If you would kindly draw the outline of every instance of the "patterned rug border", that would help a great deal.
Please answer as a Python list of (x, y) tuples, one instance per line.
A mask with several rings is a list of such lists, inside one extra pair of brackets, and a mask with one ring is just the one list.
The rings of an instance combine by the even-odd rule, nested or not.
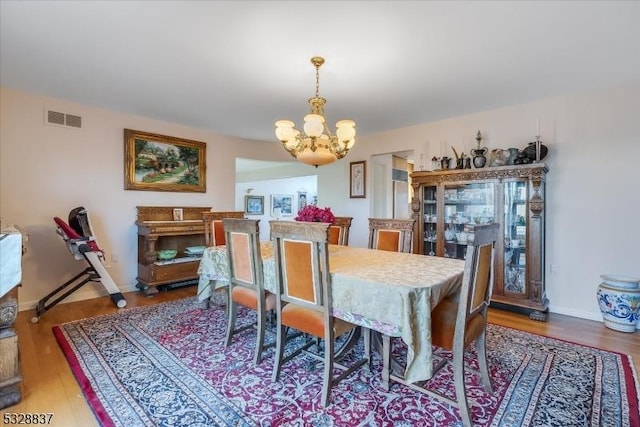
[[(94, 319), (91, 317), (71, 322), (68, 322), (58, 325), (52, 327), (54, 335), (63, 352), (78, 383), (89, 405), (102, 427), (114, 427), (115, 425), (112, 420), (108, 415), (106, 410), (97, 396), (97, 393), (91, 385), (89, 380), (82, 369), (78, 360), (69, 343), (64, 336), (61, 327), (65, 325), (80, 322), (87, 319)], [(102, 317), (113, 316), (111, 315), (96, 316), (95, 319)], [(113, 313), (116, 315), (119, 313)]]
[[(640, 390), (640, 383), (637, 372), (634, 365), (632, 356), (628, 354), (613, 350), (609, 350), (604, 348), (577, 342), (561, 338), (539, 334), (515, 328), (505, 326), (490, 322), (486, 322), (493, 327), (498, 328), (517, 331), (522, 334), (549, 339), (577, 346), (588, 348), (599, 351), (606, 352), (620, 356), (622, 363), (627, 394), (629, 395), (630, 413), (636, 413), (640, 415), (640, 394), (636, 391)], [(636, 419), (631, 419), (630, 427), (640, 427), (640, 418)]]
[[(112, 313), (84, 318), (59, 324), (52, 327), (52, 331), (89, 405), (101, 426), (111, 427), (116, 425), (108, 414), (108, 410), (103, 406), (97, 393), (92, 386), (90, 380), (85, 373), (62, 329), (65, 325), (72, 325), (87, 321), (94, 321), (129, 316), (133, 313), (146, 311), (150, 309), (158, 310), (165, 306), (171, 306), (177, 303), (185, 304), (193, 301), (193, 306), (183, 312), (186, 313), (203, 308), (205, 303), (198, 303), (196, 297), (188, 297), (182, 299), (157, 303), (149, 305), (129, 308)], [(620, 359), (625, 383), (630, 414), (640, 414), (640, 382), (634, 365), (632, 356), (615, 350), (610, 350), (565, 339), (530, 332), (489, 322), (493, 327), (506, 330), (512, 330), (524, 335), (552, 340), (617, 355)], [(629, 427), (640, 427), (640, 418), (630, 418)]]

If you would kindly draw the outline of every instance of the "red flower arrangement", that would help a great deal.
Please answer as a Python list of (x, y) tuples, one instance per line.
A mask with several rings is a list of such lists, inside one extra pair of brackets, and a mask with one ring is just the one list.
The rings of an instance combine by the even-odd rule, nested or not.
[(312, 222), (318, 222), (331, 223), (331, 224), (335, 222), (335, 217), (334, 215), (329, 207), (321, 208), (314, 205), (306, 205), (301, 209), (299, 210), (297, 215), (294, 219), (297, 221)]

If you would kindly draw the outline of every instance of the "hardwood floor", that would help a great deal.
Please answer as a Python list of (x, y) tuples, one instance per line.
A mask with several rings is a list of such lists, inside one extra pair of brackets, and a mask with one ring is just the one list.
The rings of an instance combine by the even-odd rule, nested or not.
[[(58, 305), (43, 315), (38, 324), (33, 324), (30, 320), (34, 315), (34, 310), (23, 311), (19, 313), (16, 323), (19, 339), (22, 375), (24, 380), (22, 386), (23, 396), (22, 401), (16, 405), (0, 410), (0, 421), (3, 413), (54, 413), (51, 425), (63, 427), (78, 427), (97, 426), (98, 424), (81, 391), (52, 333), (52, 327), (58, 324), (118, 311), (108, 296), (95, 299)], [(492, 323), (552, 337), (632, 355), (636, 371), (640, 373), (640, 331), (632, 334), (613, 331), (604, 327), (601, 322), (589, 321), (551, 313), (547, 322), (534, 321), (523, 315), (492, 309), (488, 319)], [(127, 293), (128, 308), (143, 306), (182, 298), (196, 294), (196, 287), (190, 287), (161, 292), (150, 298), (138, 292)]]

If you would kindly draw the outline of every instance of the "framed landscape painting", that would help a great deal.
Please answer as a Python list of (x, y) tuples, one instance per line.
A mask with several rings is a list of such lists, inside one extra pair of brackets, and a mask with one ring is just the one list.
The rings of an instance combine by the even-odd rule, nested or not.
[(271, 197), (271, 216), (275, 217), (288, 216), (293, 216), (293, 195), (286, 195), (272, 194)]
[(245, 213), (251, 215), (264, 215), (264, 196), (245, 195)]
[(125, 190), (169, 191), (178, 192), (206, 192), (206, 143), (197, 141), (133, 130), (124, 129)]

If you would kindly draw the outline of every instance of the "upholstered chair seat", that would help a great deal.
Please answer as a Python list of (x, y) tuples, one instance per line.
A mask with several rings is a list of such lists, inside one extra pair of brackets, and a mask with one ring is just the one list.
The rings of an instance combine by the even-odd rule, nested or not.
[[(446, 298), (437, 305), (432, 312), (431, 318), (432, 344), (450, 351), (454, 349), (454, 335), (457, 315), (459, 304), (459, 297), (455, 296)], [(471, 319), (466, 326), (466, 331), (464, 335), (464, 347), (468, 346), (482, 334), (484, 330), (486, 320), (481, 316), (476, 316)]]
[[(232, 300), (237, 303), (253, 310), (257, 310), (259, 302), (258, 294), (253, 290), (241, 287), (234, 287), (231, 293)], [(276, 296), (268, 291), (263, 291), (266, 311), (274, 310), (276, 303)]]
[[(312, 335), (325, 340), (325, 335), (324, 316), (322, 312), (305, 308), (294, 304), (287, 304), (282, 308), (281, 317), (282, 324)], [(334, 318), (333, 331), (334, 337), (339, 337), (352, 330), (357, 326), (351, 323), (338, 318)]]

